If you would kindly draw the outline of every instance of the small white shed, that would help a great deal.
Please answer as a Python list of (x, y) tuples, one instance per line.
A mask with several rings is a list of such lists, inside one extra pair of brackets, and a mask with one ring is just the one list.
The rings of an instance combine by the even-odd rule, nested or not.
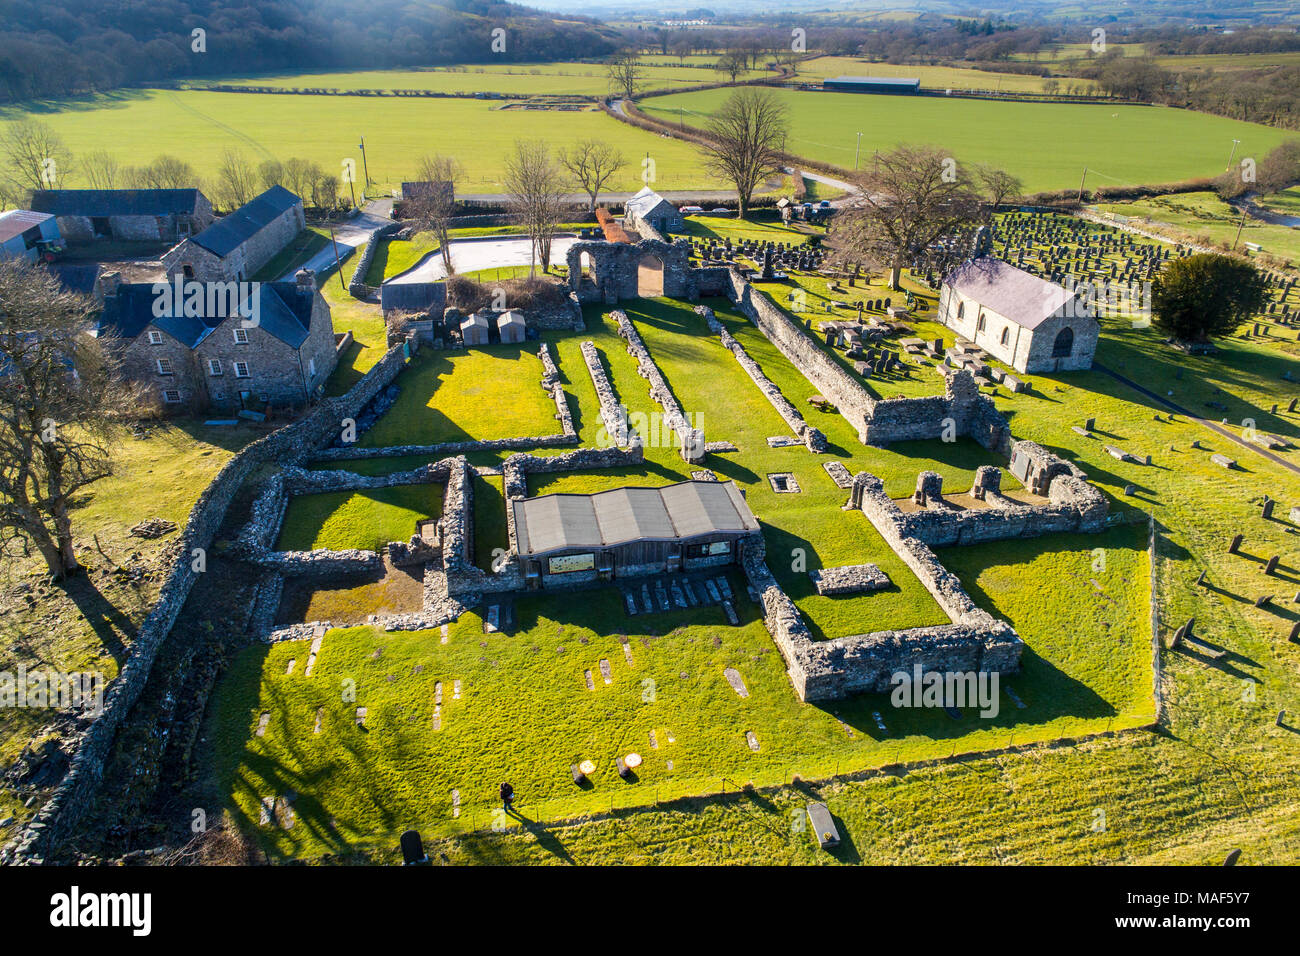
[(460, 329), (464, 346), (479, 345), (487, 345), (489, 341), (489, 323), (487, 317), (478, 312), (461, 320)]
[(525, 318), (522, 312), (515, 310), (503, 312), (497, 319), (497, 326), (499, 331), (500, 341), (504, 344), (521, 343), (525, 341), (526, 333), (526, 325)]

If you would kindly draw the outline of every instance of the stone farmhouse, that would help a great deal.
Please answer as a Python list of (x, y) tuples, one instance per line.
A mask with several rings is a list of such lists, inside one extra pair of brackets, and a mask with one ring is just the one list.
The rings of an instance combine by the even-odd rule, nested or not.
[(938, 321), (1021, 373), (1085, 370), (1091, 367), (1100, 329), (1083, 289), (1070, 290), (987, 255), (965, 261), (944, 279), (938, 310)]
[(39, 260), (45, 247), (58, 244), (61, 238), (58, 223), (52, 215), (30, 210), (11, 210), (0, 214), (0, 258), (23, 258), (32, 263)]
[(175, 189), (74, 189), (40, 190), (33, 194), (32, 209), (56, 216), (63, 237), (73, 242), (105, 239), (130, 240), (180, 241), (201, 231), (211, 225), (215, 218), (211, 202), (196, 188)]
[(159, 309), (160, 283), (121, 283), (115, 272), (103, 276), (104, 307), (98, 327), (99, 334), (112, 336), (115, 346), (120, 348), (124, 371), (131, 379), (148, 385), (165, 409), (189, 414), (210, 409), (233, 412), (259, 405), (299, 408), (317, 398), (336, 364), (336, 345), (329, 305), (317, 290), (314, 273), (303, 268), (292, 282), (257, 283), (241, 286), (206, 283), (203, 308)]
[(164, 254), (162, 261), (166, 275), (207, 282), (246, 281), (291, 242), (306, 226), (302, 199), (278, 184)]
[(646, 238), (660, 238), (674, 232), (682, 232), (685, 228), (685, 223), (678, 209), (647, 186), (624, 204), (624, 221), (627, 226), (642, 234)]

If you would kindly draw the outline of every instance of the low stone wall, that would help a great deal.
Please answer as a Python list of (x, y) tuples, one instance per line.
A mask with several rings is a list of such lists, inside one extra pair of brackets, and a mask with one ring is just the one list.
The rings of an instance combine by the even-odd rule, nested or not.
[(833, 403), (858, 434), (863, 444), (867, 444), (867, 426), (873, 403), (870, 394), (843, 369), (824, 353), (794, 321), (734, 270), (727, 270), (729, 282), (728, 296), (736, 306), (777, 348), (822, 395)]
[(361, 298), (373, 294), (375, 288), (366, 284), (365, 279), (376, 252), (379, 239), (393, 235), (402, 228), (401, 222), (392, 222), (379, 227), (371, 232), (363, 250), (357, 259), (356, 266), (349, 284), (349, 291), (354, 297)]
[(623, 310), (616, 310), (610, 313), (618, 328), (618, 334), (627, 342), (627, 350), (637, 361), (638, 373), (650, 383), (649, 396), (664, 409), (665, 424), (683, 441), (690, 435), (692, 428), (661, 372), (657, 366), (632, 322)]
[(394, 379), (406, 361), (401, 348), (392, 350), (343, 396), (324, 400), (302, 418), (243, 448), (224, 465), (193, 507), (176, 545), (177, 555), (149, 614), (136, 633), (131, 655), (106, 690), (103, 711), (81, 739), (66, 776), (18, 838), (14, 858), (19, 863), (39, 863), (54, 843), (68, 835), (94, 797), (117, 732), (147, 683), (157, 652), (168, 635), (196, 580), (195, 562), (199, 554), (207, 555), (233, 498), (251, 474), (264, 465), (302, 462), (312, 451), (335, 439), (345, 418), (354, 417), (374, 396)]
[(322, 549), (310, 551), (268, 552), (252, 559), (253, 564), (288, 577), (332, 577), (370, 573), (383, 570), (383, 557), (378, 552), (354, 549), (336, 551)]
[(759, 389), (794, 432), (813, 453), (823, 453), (828, 449), (824, 434), (809, 425), (799, 412), (766, 376), (759, 365), (748, 354), (742, 345), (731, 335), (717, 318), (713, 310), (707, 306), (699, 305), (694, 309), (705, 321), (711, 332), (719, 336), (722, 345), (728, 349)]
[(627, 446), (630, 434), (625, 408), (619, 402), (603, 365), (600, 353), (592, 341), (583, 341), (580, 347), (600, 404), (601, 417), (610, 442), (621, 447)]
[(890, 578), (873, 563), (820, 569), (809, 573), (819, 595), (835, 595), (866, 592), (884, 589), (890, 585)]

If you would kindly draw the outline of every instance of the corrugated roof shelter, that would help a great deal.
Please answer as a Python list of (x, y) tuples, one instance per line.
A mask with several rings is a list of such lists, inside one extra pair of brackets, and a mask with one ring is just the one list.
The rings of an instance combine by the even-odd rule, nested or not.
[(759, 525), (734, 482), (687, 481), (658, 488), (626, 487), (590, 495), (556, 494), (513, 501), (518, 554), (537, 558), (565, 550), (613, 548), (638, 542), (685, 542), (689, 539), (722, 533), (740, 537), (758, 531)]
[(49, 214), (27, 210), (11, 210), (0, 214), (0, 258), (10, 257), (21, 258), (34, 262), (40, 257), (42, 243), (57, 243), (61, 237), (55, 217)]
[(855, 76), (846, 75), (823, 80), (823, 89), (847, 92), (898, 94), (914, 94), (920, 91), (920, 79), (913, 78)]

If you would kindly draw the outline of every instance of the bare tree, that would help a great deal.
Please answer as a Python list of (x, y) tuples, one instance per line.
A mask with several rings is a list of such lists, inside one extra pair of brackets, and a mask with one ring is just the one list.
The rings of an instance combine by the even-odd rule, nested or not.
[(589, 208), (594, 212), (599, 191), (617, 172), (626, 166), (626, 161), (622, 153), (609, 143), (596, 139), (588, 139), (577, 144), (571, 149), (561, 149), (558, 154), (559, 161), (574, 177), (590, 197)]
[(50, 188), (62, 181), (72, 169), (72, 153), (64, 144), (61, 137), (48, 125), (38, 120), (26, 118), (9, 123), (0, 137), (0, 156), (4, 160), (6, 177), (12, 188), (23, 192)]
[(265, 190), (277, 185), (283, 185), (286, 177), (283, 163), (276, 159), (272, 158), (259, 163), (258, 172), (261, 188)]
[(728, 51), (716, 62), (715, 69), (728, 75), (734, 84), (740, 76), (747, 71), (747, 58), (745, 54), (739, 51)]
[(438, 242), (446, 274), (450, 276), (455, 271), (451, 256), (450, 228), (455, 211), (455, 182), (463, 173), (462, 167), (454, 157), (443, 155), (425, 155), (417, 165), (417, 180), (428, 185), (421, 188), (421, 193), (405, 203), (408, 217), (419, 221), (421, 229), (430, 231)]
[(309, 160), (294, 157), (287, 160), (284, 164), (283, 177), (283, 185), (297, 196), (301, 197), (309, 195), (312, 182), (324, 172), (315, 164)]
[(878, 154), (859, 177), (860, 204), (837, 215), (832, 224), (831, 243), (841, 261), (863, 263), (890, 270), (890, 288), (898, 291), (902, 267), (926, 253), (930, 246), (970, 228), (979, 218), (981, 195), (968, 177), (962, 175), (955, 160), (935, 147), (903, 145), (889, 152)]
[(123, 169), (115, 156), (105, 150), (89, 152), (80, 162), (82, 177), (92, 189), (116, 189), (122, 178)]
[(257, 195), (259, 179), (255, 169), (242, 152), (229, 148), (223, 154), (219, 163), (214, 197), (220, 206), (226, 209), (235, 209), (247, 203)]
[(986, 203), (984, 220), (989, 222), (999, 206), (1017, 202), (1024, 194), (1023, 181), (1011, 173), (988, 164), (978, 164), (975, 168), (978, 181)]
[(531, 240), (533, 263), (540, 260), (544, 271), (549, 272), (552, 242), (562, 216), (565, 181), (564, 170), (552, 157), (548, 144), (543, 141), (516, 140), (513, 153), (507, 158), (504, 182), (511, 204), (515, 209)]
[(745, 218), (754, 191), (764, 179), (780, 172), (783, 167), (783, 157), (789, 125), (786, 109), (772, 91), (750, 87), (736, 91), (710, 119), (707, 126), (709, 141), (705, 143), (706, 165), (719, 175), (733, 183), (739, 195), (739, 218)]
[(59, 579), (79, 569), (72, 538), (71, 503), (82, 490), (111, 474), (115, 424), (138, 406), (138, 391), (122, 382), (114, 355), (103, 339), (90, 336), (93, 299), (66, 291), (47, 268), (17, 258), (0, 261), (0, 364), (6, 371), (0, 378), (0, 553), (10, 558), (26, 554), (29, 544), (39, 550), (52, 576)]
[(199, 180), (190, 164), (176, 157), (168, 155), (161, 155), (148, 165), (142, 168), (131, 168), (127, 173), (128, 182), (138, 188), (187, 188), (199, 185)]
[(610, 92), (627, 100), (635, 100), (644, 88), (645, 74), (638, 61), (638, 57), (636, 51), (628, 50), (617, 55), (608, 65), (607, 70)]

